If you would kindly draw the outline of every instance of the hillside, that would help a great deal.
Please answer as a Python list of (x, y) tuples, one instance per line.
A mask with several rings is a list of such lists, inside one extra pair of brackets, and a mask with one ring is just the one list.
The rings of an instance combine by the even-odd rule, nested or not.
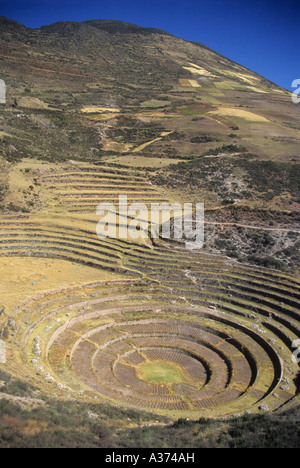
[[(50, 427), (49, 445), (57, 440), (53, 426), (62, 406), (67, 413), (59, 428), (72, 446), (67, 432), (71, 426), (79, 446), (86, 444), (86, 434), (93, 434), (92, 446), (121, 443), (129, 447), (135, 439), (152, 447), (156, 440), (153, 433), (157, 426), (170, 447), (170, 434), (183, 434), (186, 423), (196, 445), (231, 445), (235, 433), (241, 435), (240, 444), (251, 444), (252, 419), (261, 422), (263, 434), (269, 423), (278, 445), (280, 419), (288, 427), (285, 411), (299, 407), (298, 365), (292, 360), (293, 343), (300, 335), (299, 298), (300, 282), (299, 253), (300, 107), (294, 104), (288, 91), (199, 43), (188, 42), (163, 31), (117, 21), (62, 22), (33, 29), (0, 16), (0, 78), (6, 82), (6, 104), (0, 104), (0, 207), (0, 391), (3, 397), (0, 420), (0, 442), (3, 446), (44, 445)], [(126, 195), (129, 203), (205, 203), (205, 247), (191, 252), (173, 238), (101, 239), (96, 234), (98, 203), (117, 203), (119, 195)], [(232, 420), (232, 416), (246, 414), (250, 419)], [(295, 440), (287, 429), (286, 435), (294, 446)], [(216, 426), (219, 439), (210, 438)], [(204, 431), (205, 443), (197, 436)], [(118, 211), (118, 228), (123, 224)], [(82, 434), (74, 428), (82, 424)], [(131, 439), (123, 432), (129, 428)]]

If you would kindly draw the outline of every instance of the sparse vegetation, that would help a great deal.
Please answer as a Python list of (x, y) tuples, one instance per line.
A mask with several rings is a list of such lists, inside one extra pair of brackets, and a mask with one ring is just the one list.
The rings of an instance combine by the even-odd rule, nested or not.
[[(77, 403), (52, 401), (42, 407), (32, 410), (22, 410), (17, 406), (2, 399), (0, 403), (0, 447), (5, 448), (104, 448), (110, 447), (121, 448), (180, 448), (184, 447), (203, 448), (299, 448), (299, 429), (295, 415), (289, 413), (285, 416), (249, 415), (225, 421), (201, 418), (197, 421), (189, 421), (182, 418), (174, 423), (156, 417), (156, 422), (144, 415), (132, 412), (116, 410), (110, 406), (84, 405)], [(123, 425), (120, 421), (126, 421)]]

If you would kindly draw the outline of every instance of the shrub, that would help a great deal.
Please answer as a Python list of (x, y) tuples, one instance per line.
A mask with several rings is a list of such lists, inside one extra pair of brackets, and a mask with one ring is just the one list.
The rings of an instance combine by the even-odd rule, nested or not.
[(267, 268), (271, 268), (275, 269), (282, 270), (284, 267), (283, 263), (279, 260), (275, 258), (270, 256), (262, 257), (254, 255), (247, 256), (247, 260), (257, 265), (262, 266)]
[(190, 139), (190, 142), (193, 143), (204, 143), (217, 141), (219, 140), (215, 137), (208, 135), (200, 135), (202, 136), (197, 136)]

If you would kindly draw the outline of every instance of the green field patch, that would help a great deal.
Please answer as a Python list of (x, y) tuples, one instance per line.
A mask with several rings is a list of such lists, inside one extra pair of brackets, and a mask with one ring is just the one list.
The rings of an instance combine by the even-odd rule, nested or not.
[(214, 82), (214, 86), (215, 84), (216, 88), (221, 89), (227, 89), (231, 90), (234, 89), (234, 84), (228, 82), (222, 81), (220, 82)]
[(144, 102), (139, 105), (143, 108), (162, 108), (170, 105), (172, 103), (169, 101), (167, 101), (155, 99), (153, 99)]
[(186, 115), (201, 115), (207, 113), (207, 109), (203, 110), (197, 110), (190, 108), (181, 108), (180, 111), (181, 114)]
[(143, 362), (137, 366), (136, 372), (139, 378), (145, 381), (156, 384), (169, 384), (182, 383), (188, 380), (187, 376), (181, 366), (175, 364), (167, 361), (159, 360), (149, 361)]

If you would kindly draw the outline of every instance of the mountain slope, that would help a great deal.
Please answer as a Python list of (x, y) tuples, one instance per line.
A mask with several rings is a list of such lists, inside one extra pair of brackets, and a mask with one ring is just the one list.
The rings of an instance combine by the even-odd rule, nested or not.
[[(200, 44), (191, 43), (160, 30), (144, 28), (119, 21), (94, 20), (81, 23), (63, 22), (36, 29), (30, 29), (14, 21), (0, 17), (1, 35), (0, 41), (1, 77), (7, 84), (7, 105), (0, 108), (0, 145), (2, 156), (9, 164), (27, 158), (57, 162), (72, 160), (119, 164), (146, 168), (155, 182), (160, 182), (168, 192), (169, 198), (176, 200), (203, 201), (206, 205), (211, 222), (239, 222), (241, 229), (249, 224), (272, 229), (275, 225), (288, 231), (296, 229), (299, 209), (299, 181), (300, 110), (291, 100), (289, 93), (269, 81)], [(298, 264), (294, 239), (288, 239), (283, 230), (276, 233), (271, 246), (258, 245), (258, 251), (251, 247), (248, 235), (232, 234), (226, 250), (237, 256), (236, 249), (251, 261), (268, 252), (289, 265)], [(7, 211), (11, 205), (7, 178), (4, 173), (2, 185), (2, 206)], [(213, 231), (208, 246), (209, 250), (220, 251), (215, 242), (215, 228), (218, 224), (212, 224)]]
[[(37, 437), (39, 445), (47, 445), (47, 430), (53, 428), (60, 407), (68, 414), (59, 426), (64, 433), (69, 426), (80, 446), (85, 443), (85, 435), (94, 430), (91, 445), (131, 446), (124, 429), (144, 442), (144, 425), (159, 426), (168, 446), (172, 444), (169, 434), (180, 437), (188, 419), (231, 417), (235, 414), (292, 411), (299, 405), (299, 368), (292, 356), (294, 342), (300, 336), (299, 223), (300, 194), (299, 189), (300, 108), (293, 104), (289, 93), (268, 80), (200, 44), (191, 43), (163, 31), (116, 21), (61, 22), (34, 30), (0, 16), (0, 76), (7, 84), (7, 102), (0, 105), (0, 352), (2, 409), (0, 420), (0, 445), (25, 445)], [(205, 203), (205, 248), (187, 251), (183, 242), (165, 238), (153, 239), (147, 227), (140, 238), (101, 238), (96, 233), (99, 203), (117, 203), (119, 195), (126, 195), (129, 203), (143, 202), (149, 209), (153, 203)], [(199, 426), (218, 427), (221, 439), (226, 428), (218, 422), (211, 425), (203, 420), (188, 423), (197, 441)], [(255, 417), (265, 434), (265, 426), (274, 422), (277, 442), (280, 417)], [(250, 443), (251, 437), (240, 431), (240, 424), (252, 426), (252, 419), (243, 418), (231, 427)], [(117, 208), (116, 228), (125, 227), (121, 208)], [(28, 420), (19, 423), (19, 411), (27, 411)], [(4, 438), (7, 426), (13, 435), (10, 441)], [(57, 444), (57, 436), (51, 433), (48, 443)], [(290, 445), (295, 445), (295, 437), (287, 430)], [(70, 445), (70, 435), (58, 443)], [(10, 426), (20, 428), (18, 437)], [(225, 445), (233, 443), (230, 432)], [(181, 444), (189, 445), (188, 436)]]

